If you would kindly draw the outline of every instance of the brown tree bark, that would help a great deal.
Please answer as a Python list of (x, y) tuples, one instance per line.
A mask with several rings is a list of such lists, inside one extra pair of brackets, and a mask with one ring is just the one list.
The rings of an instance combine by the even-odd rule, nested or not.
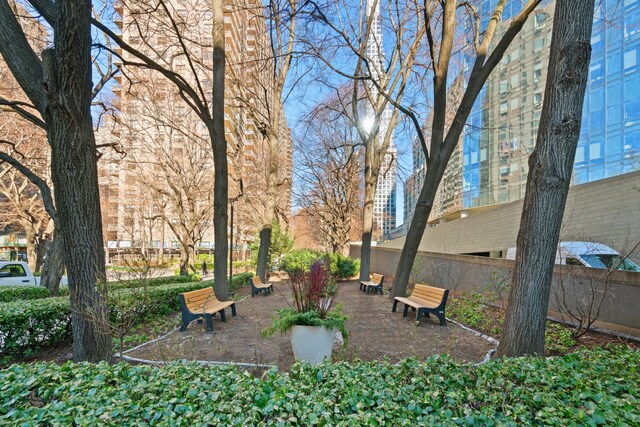
[(182, 276), (188, 276), (189, 274), (189, 254), (188, 249), (184, 244), (180, 244), (180, 249), (179, 270), (179, 274)]
[(60, 282), (64, 273), (64, 247), (60, 233), (54, 232), (53, 237), (47, 249), (46, 258), (42, 270), (40, 285), (45, 287), (49, 290), (50, 294), (55, 296), (58, 295)]
[(107, 307), (97, 288), (97, 283), (105, 281), (105, 271), (95, 146), (90, 109), (92, 94), (91, 64), (90, 2), (78, 0), (36, 1), (31, 3), (44, 17), (54, 30), (53, 48), (44, 51), (42, 63), (32, 49), (6, 0), (0, 0), (0, 51), (17, 81), (43, 117), (52, 151), (51, 165), (53, 182), (56, 189), (56, 205), (60, 219), (60, 232), (63, 238), (65, 262), (68, 268), (72, 318), (74, 359), (80, 361), (97, 361), (111, 358), (111, 338), (108, 330)]
[(73, 340), (74, 344), (73, 355), (75, 361), (95, 361), (110, 359), (112, 346), (108, 327), (108, 311), (106, 302), (96, 286), (106, 280), (95, 143), (90, 109), (92, 94), (91, 34), (90, 29), (91, 3), (85, 0), (58, 0), (56, 4), (57, 13), (54, 34), (54, 49), (47, 49), (43, 55), (48, 103), (43, 115), (48, 126), (48, 137), (52, 150), (51, 170), (55, 191), (56, 205), (64, 247), (64, 256), (69, 275), (69, 287), (72, 311)]
[[(370, 162), (365, 162), (364, 173), (364, 205), (363, 203), (362, 237), (360, 274), (359, 281), (368, 281), (370, 274), (370, 266), (371, 248), (373, 228), (373, 219), (374, 201), (378, 175), (379, 170), (372, 166)], [(369, 142), (365, 150), (365, 156), (372, 155), (371, 151), (373, 150), (372, 145), (376, 143), (375, 140)]]
[(32, 227), (27, 226), (25, 229), (27, 244), (26, 251), (27, 249), (27, 258), (28, 264), (31, 270), (35, 272), (37, 263), (37, 236), (35, 232)]
[[(267, 190), (265, 207), (265, 211), (262, 229), (260, 231), (260, 241), (257, 264), (256, 273), (265, 284), (266, 282), (268, 255), (271, 244), (272, 226), (274, 220), (277, 200), (278, 181), (279, 145), (278, 135), (272, 134), (268, 137), (269, 153), (269, 161)], [(280, 114), (275, 114), (278, 123), (273, 125), (279, 128)], [(274, 108), (279, 112), (281, 108)]]
[(529, 159), (529, 172), (517, 245), (516, 259), (506, 316), (503, 336), (497, 351), (498, 356), (544, 355), (544, 335), (555, 257), (581, 126), (582, 110), (591, 53), (591, 37), (594, 7), (594, 0), (557, 0), (549, 64), (549, 76), (546, 84), (544, 101), (535, 149)]
[(213, 22), (213, 80), (212, 121), (209, 131), (211, 137), (214, 160), (215, 173), (214, 196), (214, 238), (215, 242), (214, 255), (214, 283), (216, 296), (220, 300), (225, 302), (228, 298), (227, 279), (226, 272), (228, 249), (227, 229), (228, 225), (228, 180), (227, 145), (225, 137), (224, 114), (225, 64), (224, 0), (212, 0)]

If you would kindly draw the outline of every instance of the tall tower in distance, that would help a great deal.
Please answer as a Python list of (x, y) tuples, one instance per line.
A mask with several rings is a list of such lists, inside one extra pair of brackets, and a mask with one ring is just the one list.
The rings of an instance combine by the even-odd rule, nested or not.
[[(397, 152), (392, 138), (388, 149), (385, 155), (379, 172), (374, 200), (373, 218), (374, 224), (374, 239), (378, 239), (392, 230), (396, 225), (396, 200), (397, 166)], [(369, 17), (373, 16), (371, 30), (367, 43), (366, 55), (372, 71), (372, 78), (377, 79), (380, 71), (384, 69), (384, 55), (382, 51), (382, 29), (380, 23), (379, 1), (373, 0), (368, 0), (367, 7)], [(381, 117), (378, 134), (373, 143), (380, 146), (389, 126), (391, 114), (388, 103)], [(377, 90), (372, 84), (369, 88), (373, 99), (377, 98)], [(374, 116), (371, 106), (367, 105), (367, 116)]]

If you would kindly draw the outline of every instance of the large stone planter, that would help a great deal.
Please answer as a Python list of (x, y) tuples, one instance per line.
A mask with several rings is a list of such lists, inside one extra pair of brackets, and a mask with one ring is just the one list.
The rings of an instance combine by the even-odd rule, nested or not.
[(289, 331), (289, 335), (295, 359), (308, 362), (312, 364), (320, 364), (325, 358), (330, 360), (334, 342), (335, 334), (334, 330), (321, 326), (303, 326), (295, 325)]

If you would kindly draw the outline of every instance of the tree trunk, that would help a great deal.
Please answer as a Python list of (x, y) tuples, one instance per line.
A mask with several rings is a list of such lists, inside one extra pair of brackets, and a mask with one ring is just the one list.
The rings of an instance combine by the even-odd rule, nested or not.
[(35, 272), (41, 272), (44, 258), (48, 246), (50, 245), (52, 236), (48, 236), (44, 233), (39, 240), (36, 249), (36, 261)]
[(64, 272), (64, 248), (62, 238), (58, 232), (54, 232), (53, 237), (46, 251), (46, 260), (43, 266), (40, 284), (48, 289), (51, 295), (58, 295), (59, 291), (59, 285)]
[(590, 43), (594, 8), (594, 0), (557, 0), (556, 5), (548, 76), (536, 147), (529, 159), (529, 172), (517, 244), (516, 259), (506, 316), (503, 336), (497, 351), (498, 356), (544, 355), (544, 338), (549, 298), (555, 258), (566, 200), (581, 126), (582, 110), (591, 53)]
[[(372, 236), (373, 227), (374, 201), (377, 182), (377, 174), (372, 174), (372, 165), (365, 165), (365, 183), (364, 196), (363, 219), (362, 244), (361, 249), (360, 281), (368, 281), (370, 274), (370, 263)], [(367, 155), (369, 152), (370, 148), (367, 146)], [(369, 145), (373, 144), (375, 142), (370, 142)]]
[(188, 249), (185, 245), (181, 243), (180, 246), (180, 255), (179, 268), (179, 272), (181, 276), (188, 276), (189, 274), (189, 253)]
[(45, 50), (43, 57), (48, 104), (45, 110), (45, 120), (48, 125), (48, 137), (52, 151), (51, 168), (61, 232), (64, 243), (64, 257), (68, 272), (72, 316), (73, 342), (73, 357), (75, 361), (99, 361), (111, 358), (112, 345), (108, 324), (108, 309), (105, 299), (96, 285), (106, 281), (95, 143), (90, 112), (92, 84), (91, 38), (90, 25), (91, 5), (90, 1), (72, 0), (59, 0), (55, 3), (57, 12), (54, 35), (54, 49)]
[[(277, 197), (278, 177), (279, 147), (277, 134), (271, 133), (268, 138), (269, 142), (269, 169), (264, 219), (262, 229), (260, 232), (260, 244), (259, 249), (256, 275), (260, 277), (262, 281), (266, 283), (266, 275), (267, 271), (268, 255), (271, 244), (272, 226), (275, 216)], [(272, 128), (278, 129), (280, 118), (279, 114), (274, 114), (274, 123), (271, 123)], [(279, 108), (275, 107), (278, 112)]]
[(427, 169), (424, 183), (417, 201), (410, 227), (407, 233), (394, 278), (394, 283), (390, 294), (390, 298), (394, 298), (397, 296), (404, 297), (406, 293), (408, 283), (421, 240), (427, 225), (429, 216), (432, 209), (437, 189), (444, 172), (446, 166), (446, 162), (439, 161), (434, 161), (432, 167)]
[(228, 300), (227, 278), (226, 273), (228, 250), (227, 230), (228, 218), (227, 206), (228, 202), (228, 180), (227, 147), (225, 136), (224, 115), (225, 61), (225, 51), (224, 4), (223, 0), (212, 0), (213, 28), (213, 87), (212, 110), (212, 122), (209, 127), (211, 137), (214, 160), (215, 173), (214, 180), (214, 238), (215, 242), (214, 257), (214, 285), (217, 298), (222, 301)]
[(195, 267), (196, 259), (196, 254), (195, 245), (190, 243), (189, 248), (189, 267), (191, 270), (193, 274), (199, 273), (197, 272)]
[(164, 263), (164, 255), (165, 229), (165, 225), (164, 221), (161, 221), (161, 225), (160, 236), (158, 254), (158, 264), (161, 265)]
[(256, 275), (260, 277), (264, 284), (266, 283), (266, 279), (268, 255), (271, 239), (272, 227), (265, 227), (260, 231), (260, 242), (258, 254), (258, 261), (257, 266)]
[(27, 262), (31, 270), (35, 272), (37, 263), (37, 255), (36, 246), (37, 248), (36, 239), (36, 234), (32, 228), (33, 227), (25, 227), (27, 245), (26, 249), (27, 253)]

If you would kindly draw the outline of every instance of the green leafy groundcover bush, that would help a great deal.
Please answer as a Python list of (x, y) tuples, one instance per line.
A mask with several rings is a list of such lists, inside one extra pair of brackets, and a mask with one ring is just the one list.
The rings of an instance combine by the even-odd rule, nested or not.
[(0, 302), (12, 302), (18, 300), (28, 300), (45, 298), (50, 295), (47, 288), (38, 286), (0, 286)]
[(232, 367), (207, 367), (200, 365), (178, 363), (161, 367), (97, 364), (50, 364), (16, 365), (0, 372), (0, 424), (11, 425), (258, 425), (463, 425), (467, 426), (578, 425), (640, 425), (639, 352), (624, 348), (583, 351), (559, 358), (532, 358), (502, 359), (479, 366), (461, 365), (446, 357), (433, 357), (422, 363), (409, 359), (396, 366), (386, 363), (294, 365), (289, 374), (272, 370), (260, 378)]
[[(14, 355), (27, 352), (33, 352), (40, 346), (45, 344), (52, 345), (71, 338), (71, 311), (68, 297), (59, 297), (36, 300), (17, 301), (10, 303), (0, 303), (0, 355)], [(177, 294), (211, 286), (213, 282), (192, 282), (151, 287), (147, 289), (149, 305), (155, 315), (166, 314), (179, 309)], [(139, 294), (127, 289), (122, 289), (117, 296), (133, 306), (139, 302)], [(142, 310), (138, 310), (141, 319), (150, 312)]]

